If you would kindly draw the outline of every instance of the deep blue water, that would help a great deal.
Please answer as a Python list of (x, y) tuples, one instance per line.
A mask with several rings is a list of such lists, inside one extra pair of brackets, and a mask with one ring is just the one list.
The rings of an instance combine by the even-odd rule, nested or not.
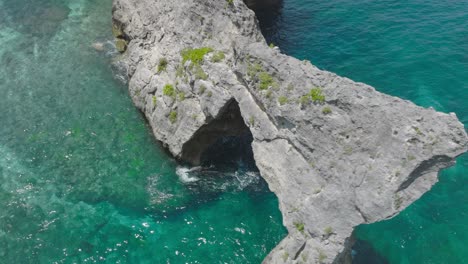
[[(376, 87), (379, 91), (404, 98), (424, 107), (431, 107), (444, 112), (455, 112), (461, 121), (468, 127), (468, 0), (445, 0), (374, 1), (366, 0), (359, 1), (339, 0), (320, 1), (304, 0), (285, 0), (282, 8), (276, 15), (272, 12), (261, 15), (263, 31), (269, 42), (278, 45), (282, 51), (300, 59), (307, 59), (319, 67)], [(360, 241), (362, 252), (357, 255), (356, 263), (403, 263), (420, 264), (468, 263), (468, 154), (457, 159), (458, 165), (440, 173), (440, 180), (431, 191), (396, 217), (390, 220), (357, 228), (356, 235)]]

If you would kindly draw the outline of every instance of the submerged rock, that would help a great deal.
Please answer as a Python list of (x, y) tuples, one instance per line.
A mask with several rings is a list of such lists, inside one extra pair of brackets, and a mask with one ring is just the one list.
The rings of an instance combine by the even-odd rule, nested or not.
[(377, 92), (374, 88), (317, 68), (307, 61), (301, 61), (280, 53), (278, 49), (268, 47), (260, 31), (255, 15), (242, 1), (202, 0), (185, 1), (145, 0), (138, 1), (114, 0), (113, 19), (119, 26), (115, 33), (118, 40), (125, 36), (126, 50), (119, 62), (128, 74), (130, 93), (135, 104), (147, 117), (156, 138), (162, 142), (175, 157), (196, 164), (200, 162), (200, 156), (217, 138), (227, 135), (238, 135), (248, 130), (253, 136), (252, 146), (256, 163), (261, 174), (278, 197), (284, 222), (290, 234), (265, 258), (265, 263), (349, 263), (352, 233), (354, 227), (363, 223), (370, 223), (392, 217), (416, 200), (436, 182), (439, 170), (453, 165), (456, 157), (468, 149), (468, 138), (463, 126), (454, 114), (446, 114), (416, 106), (411, 102)]
[(128, 36), (124, 33), (122, 29), (123, 25), (117, 20), (113, 20), (112, 31), (113, 35), (115, 38), (115, 46), (117, 51), (121, 53), (125, 52), (127, 48), (128, 42)]
[(117, 50), (118, 51), (122, 53), (126, 51), (127, 47), (127, 43), (126, 40), (119, 38), (118, 37), (115, 41), (115, 45)]
[(93, 42), (91, 46), (97, 51), (104, 51), (105, 47), (104, 48), (104, 43), (100, 42)]

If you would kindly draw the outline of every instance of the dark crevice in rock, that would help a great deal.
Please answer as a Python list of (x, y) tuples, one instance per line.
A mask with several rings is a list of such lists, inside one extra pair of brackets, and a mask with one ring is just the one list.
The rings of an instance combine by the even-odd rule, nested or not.
[(304, 241), (304, 242), (300, 248), (299, 248), (294, 257), (293, 260), (297, 260), (297, 259), (302, 252), (305, 248), (307, 241)]
[(426, 174), (432, 171), (438, 171), (443, 168), (448, 167), (453, 164), (453, 159), (447, 156), (441, 155), (437, 155), (428, 160), (423, 161), (408, 177), (399, 187), (397, 191), (398, 192), (403, 190), (409, 187), (415, 180), (421, 176)]
[(364, 221), (364, 222), (368, 223), (369, 222), (367, 217), (366, 216), (356, 204), (355, 207), (355, 208), (359, 214), (360, 214)]
[[(237, 79), (240, 83), (246, 87), (250, 87), (249, 86), (248, 82), (244, 79), (244, 77), (243, 73), (238, 71), (234, 71), (234, 75), (235, 74)], [(249, 91), (248, 91), (249, 93), (252, 97), (263, 112), (267, 112), (266, 109), (265, 105), (262, 102), (255, 94)], [(268, 116), (269, 120), (273, 123), (276, 123), (274, 119), (269, 115)]]
[(221, 110), (219, 115), (200, 128), (193, 136), (190, 140), (183, 145), (181, 157), (182, 160), (187, 161), (194, 165), (199, 165), (201, 162), (201, 156), (206, 150), (220, 138), (228, 136), (239, 136), (246, 132), (250, 132), (243, 119), (237, 102), (233, 99), (226, 103), (225, 107)]

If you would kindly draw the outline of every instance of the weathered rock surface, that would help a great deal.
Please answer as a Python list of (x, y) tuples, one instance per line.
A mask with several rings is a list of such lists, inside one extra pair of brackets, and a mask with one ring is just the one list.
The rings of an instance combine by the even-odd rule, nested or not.
[[(235, 0), (230, 4), (224, 0), (114, 0), (113, 15), (118, 37), (126, 41), (126, 51), (119, 60), (128, 73), (130, 93), (136, 105), (147, 117), (155, 135), (176, 157), (197, 164), (202, 152), (217, 138), (226, 134), (237, 135), (249, 127), (254, 139), (252, 145), (257, 166), (271, 189), (278, 196), (284, 223), (290, 234), (265, 258), (265, 263), (346, 263), (350, 261), (347, 249), (352, 243), (351, 234), (355, 226), (390, 218), (417, 199), (437, 181), (438, 171), (453, 164), (456, 157), (468, 149), (466, 130), (454, 114), (446, 114), (419, 107), (408, 101), (380, 93), (373, 88), (319, 69), (309, 63), (281, 54), (278, 49), (267, 47), (253, 12), (241, 0)], [(184, 49), (212, 47), (198, 64), (190, 60), (183, 61), (181, 53)], [(164, 88), (167, 84), (173, 85), (174, 92)]]

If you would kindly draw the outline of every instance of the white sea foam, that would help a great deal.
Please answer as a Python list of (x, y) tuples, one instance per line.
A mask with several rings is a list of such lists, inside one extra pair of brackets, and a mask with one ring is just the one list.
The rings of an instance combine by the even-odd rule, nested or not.
[(192, 168), (192, 169), (180, 166), (179, 165), (176, 169), (176, 173), (179, 177), (179, 178), (182, 182), (187, 183), (195, 182), (199, 180), (199, 178), (190, 175), (190, 171), (191, 172), (198, 167)]

